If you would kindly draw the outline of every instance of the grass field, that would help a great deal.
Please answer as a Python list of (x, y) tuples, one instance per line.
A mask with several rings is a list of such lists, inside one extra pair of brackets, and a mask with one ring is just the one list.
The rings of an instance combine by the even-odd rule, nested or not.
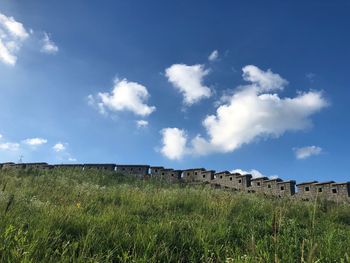
[(155, 181), (143, 181), (108, 172), (57, 170), (44, 172), (34, 171), (30, 172), (0, 171), (0, 254), (1, 262), (294, 262), (350, 262), (350, 206), (344, 205), (336, 206), (328, 202), (306, 203), (296, 201), (267, 199), (257, 195), (239, 194), (200, 186), (192, 187)]

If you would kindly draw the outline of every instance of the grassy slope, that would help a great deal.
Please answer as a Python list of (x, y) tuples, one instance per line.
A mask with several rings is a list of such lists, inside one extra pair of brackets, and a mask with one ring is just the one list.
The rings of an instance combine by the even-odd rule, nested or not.
[(44, 172), (0, 172), (0, 256), (2, 262), (93, 262), (98, 261), (135, 262), (187, 262), (191, 261), (212, 262), (316, 262), (349, 262), (350, 254), (350, 206), (334, 206), (328, 203), (303, 203), (284, 200), (269, 200), (255, 195), (235, 194), (220, 190), (214, 190), (203, 187), (187, 187), (179, 185), (170, 185), (160, 182), (135, 180), (111, 173), (87, 172), (63, 170)]

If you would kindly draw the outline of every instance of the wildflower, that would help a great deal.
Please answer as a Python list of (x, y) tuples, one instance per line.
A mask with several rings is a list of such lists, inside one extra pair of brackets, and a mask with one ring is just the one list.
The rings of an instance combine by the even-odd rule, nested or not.
[(77, 208), (80, 208), (81, 207), (81, 203), (79, 201), (76, 205)]

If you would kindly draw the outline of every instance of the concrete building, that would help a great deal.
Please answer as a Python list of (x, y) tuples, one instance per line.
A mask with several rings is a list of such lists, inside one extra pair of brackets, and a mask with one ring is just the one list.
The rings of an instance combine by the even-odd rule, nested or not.
[(333, 183), (331, 186), (331, 192), (329, 195), (329, 199), (336, 202), (342, 202), (340, 203), (346, 202), (350, 202), (350, 182), (343, 182), (339, 183)]
[(148, 175), (150, 166), (148, 165), (127, 165), (117, 164), (116, 167), (116, 172), (118, 173), (130, 175), (133, 175), (141, 177)]
[(287, 197), (294, 196), (295, 194), (295, 189), (296, 181), (292, 180), (288, 180), (290, 181), (281, 181), (277, 183), (278, 190), (277, 192), (277, 196), (280, 197)]
[(264, 193), (265, 191), (264, 186), (264, 182), (269, 179), (266, 177), (261, 177), (257, 178), (251, 179), (251, 185), (248, 189), (248, 192), (253, 193), (257, 192), (260, 193)]
[(214, 178), (211, 183), (216, 187), (230, 188), (230, 181), (229, 176), (232, 174), (228, 171), (223, 171), (214, 174)]
[(266, 180), (263, 181), (263, 192), (268, 195), (278, 196), (279, 193), (278, 182), (282, 182), (282, 179), (278, 178), (274, 179), (270, 179)]
[(242, 175), (238, 173), (235, 173), (231, 175), (234, 176), (233, 183), (232, 181), (234, 189), (241, 191), (245, 191), (251, 186), (251, 182), (252, 176), (251, 174), (246, 174)]
[(193, 168), (191, 169), (183, 170), (181, 177), (184, 182), (200, 182), (202, 181), (202, 177), (201, 176), (202, 171), (206, 171), (205, 170), (204, 168)]
[(84, 164), (83, 169), (86, 170), (92, 170), (90, 169), (96, 170), (113, 171), (115, 171), (116, 165), (117, 164), (110, 164), (106, 163), (108, 164)]
[(3, 170), (14, 168), (15, 163), (11, 162), (4, 162), (6, 163), (2, 163), (2, 169), (5, 169)]
[(316, 193), (314, 184), (319, 182), (317, 181), (312, 181), (308, 182), (304, 182), (296, 185), (298, 189), (298, 191), (296, 195), (296, 197), (302, 200), (304, 200), (306, 201), (314, 199)]
[(53, 169), (72, 169), (83, 170), (84, 165), (82, 164), (56, 164), (51, 166), (53, 166)]
[(211, 183), (212, 180), (214, 180), (214, 176), (215, 172), (214, 170), (211, 170), (207, 171), (201, 171), (201, 181), (205, 183)]
[(161, 166), (150, 166), (150, 176), (153, 177), (157, 177), (161, 175), (161, 171), (165, 168)]

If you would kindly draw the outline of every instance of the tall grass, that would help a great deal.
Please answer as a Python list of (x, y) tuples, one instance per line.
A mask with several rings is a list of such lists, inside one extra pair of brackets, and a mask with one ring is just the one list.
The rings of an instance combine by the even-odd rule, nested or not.
[(327, 202), (315, 203), (305, 203), (289, 200), (267, 199), (257, 195), (239, 194), (200, 186), (194, 187), (151, 180), (145, 181), (109, 172), (83, 171), (61, 170), (49, 171), (0, 171), (0, 257), (2, 262), (294, 262), (350, 262), (350, 207), (346, 205), (335, 205)]

